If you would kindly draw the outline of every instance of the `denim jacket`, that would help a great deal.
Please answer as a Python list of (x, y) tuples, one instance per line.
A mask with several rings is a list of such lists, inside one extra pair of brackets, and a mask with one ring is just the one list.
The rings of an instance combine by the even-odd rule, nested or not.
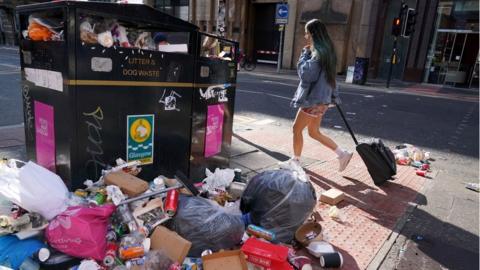
[(333, 89), (326, 79), (325, 72), (321, 69), (320, 61), (316, 59), (312, 59), (310, 50), (303, 49), (302, 53), (297, 64), (297, 70), (300, 81), (294, 96), (291, 102), (291, 106), (296, 108), (299, 107), (310, 107), (321, 104), (341, 103), (338, 92), (338, 88)]

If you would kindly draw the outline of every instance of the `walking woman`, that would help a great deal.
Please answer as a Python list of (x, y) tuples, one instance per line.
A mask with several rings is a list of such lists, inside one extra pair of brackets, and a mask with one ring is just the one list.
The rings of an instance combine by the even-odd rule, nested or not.
[(291, 103), (292, 107), (299, 108), (293, 126), (293, 157), (287, 161), (280, 163), (280, 167), (300, 166), (300, 161), (303, 145), (303, 131), (307, 126), (309, 136), (326, 146), (337, 154), (339, 162), (339, 171), (343, 171), (347, 166), (351, 159), (353, 154), (340, 148), (334, 141), (319, 130), (322, 119), (329, 106), (329, 105), (340, 102), (335, 78), (336, 74), (336, 54), (331, 40), (324, 25), (320, 20), (314, 19), (308, 22), (305, 27), (305, 38), (308, 44), (304, 48), (297, 64), (297, 70), (300, 80), (300, 82), (293, 99)]

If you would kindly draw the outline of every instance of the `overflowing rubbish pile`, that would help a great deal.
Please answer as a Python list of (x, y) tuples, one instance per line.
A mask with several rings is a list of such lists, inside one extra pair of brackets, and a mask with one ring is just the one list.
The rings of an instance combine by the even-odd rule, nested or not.
[[(343, 262), (342, 256), (329, 244), (321, 240), (321, 225), (309, 219), (318, 199), (310, 182), (300, 180), (297, 173), (285, 169), (265, 171), (255, 176), (249, 181), (244, 181), (240, 172), (229, 169), (218, 169), (213, 172), (207, 171), (205, 180), (197, 184), (187, 183), (188, 179), (158, 177), (149, 182), (136, 177), (142, 169), (137, 162), (128, 163), (118, 160), (116, 166), (105, 171), (97, 181), (86, 180), (84, 189), (69, 191), (58, 175), (32, 162), (25, 163), (17, 160), (5, 160), (0, 163), (0, 266), (9, 269), (76, 269), (81, 270), (100, 269), (104, 270), (141, 269), (155, 270), (196, 269), (312, 269), (312, 264), (320, 264), (325, 267), (340, 267)], [(302, 248), (318, 259), (312, 263), (312, 257), (298, 255), (298, 248)]]
[(425, 152), (418, 148), (410, 144), (402, 144), (397, 146), (396, 146), (394, 150), (392, 151), (395, 156), (396, 161), (398, 165), (411, 166), (417, 168), (416, 174), (425, 178), (430, 171), (431, 173), (431, 166), (430, 166), (432, 159), (429, 152)]
[[(125, 23), (120, 22), (114, 19), (109, 19), (98, 16), (91, 16), (81, 15), (79, 26), (80, 39), (83, 45), (99, 45), (103, 48), (133, 48), (145, 50), (176, 52), (185, 52), (189, 49), (186, 44), (173, 44), (168, 39), (168, 33), (160, 32), (150, 32), (130, 27), (126, 27)], [(34, 13), (29, 16), (27, 29), (22, 31), (23, 38), (35, 41), (64, 41), (65, 37), (64, 28), (65, 28), (64, 21), (58, 17), (52, 16), (52, 14)]]

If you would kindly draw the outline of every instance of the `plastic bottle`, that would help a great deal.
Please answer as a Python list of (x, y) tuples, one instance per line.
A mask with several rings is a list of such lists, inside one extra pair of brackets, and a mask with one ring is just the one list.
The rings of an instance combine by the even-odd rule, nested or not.
[(145, 237), (140, 233), (136, 231), (132, 233), (124, 236), (121, 241), (120, 244), (119, 251), (118, 249), (119, 257), (123, 260), (129, 260), (131, 259), (143, 257), (145, 254), (145, 249), (143, 243), (145, 239)]
[(117, 207), (117, 214), (122, 224), (126, 224), (127, 225), (130, 232), (133, 232), (138, 230), (138, 226), (127, 204), (122, 204)]

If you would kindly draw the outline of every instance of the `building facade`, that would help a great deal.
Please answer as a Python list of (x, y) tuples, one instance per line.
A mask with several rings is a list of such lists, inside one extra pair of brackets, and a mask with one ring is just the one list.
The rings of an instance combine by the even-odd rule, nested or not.
[[(198, 25), (202, 31), (213, 33), (238, 41), (243, 52), (263, 63), (276, 64), (279, 58), (283, 68), (294, 69), (304, 43), (304, 26), (309, 19), (318, 18), (325, 23), (335, 46), (338, 60), (337, 69), (338, 74), (345, 74), (348, 66), (354, 65), (356, 57), (369, 58), (368, 77), (386, 78), (388, 74), (393, 44), (391, 29), (393, 19), (398, 16), (403, 2), (417, 12), (415, 31), (409, 38), (400, 37), (397, 44), (398, 52), (397, 62), (392, 69), (392, 79), (428, 83), (452, 85), (458, 87), (478, 88), (479, 66), (479, 0), (309, 0), (128, 0), (110, 1), (106, 2), (139, 3), (147, 4), (170, 14)], [(43, 1), (11, 0), (0, 0), (0, 44), (14, 44), (15, 39), (13, 17), (13, 9), (16, 5)], [(276, 6), (279, 2), (289, 4), (288, 23), (283, 27), (275, 24)]]
[[(241, 49), (254, 57), (260, 62), (275, 64), (281, 51), (281, 63), (283, 68), (295, 68), (296, 61), (304, 45), (304, 24), (314, 17), (320, 19), (325, 23), (334, 43), (338, 59), (337, 72), (341, 74), (346, 72), (348, 66), (354, 65), (356, 57), (369, 58), (368, 77), (388, 78), (393, 42), (391, 31), (393, 19), (398, 16), (401, 9), (402, 1), (385, 0), (290, 0), (286, 1), (270, 0), (189, 0), (189, 20), (200, 26), (203, 31), (217, 32), (218, 20), (222, 21), (219, 33), (229, 38), (239, 41)], [(392, 70), (392, 79), (439, 84), (447, 84), (459, 87), (478, 88), (478, 22), (479, 8), (477, 0), (404, 0), (403, 2), (417, 13), (415, 31), (409, 38), (399, 37), (397, 61)], [(279, 26), (275, 24), (275, 5), (282, 2), (289, 4), (288, 22), (283, 29), (283, 52), (279, 48), (281, 44)]]

